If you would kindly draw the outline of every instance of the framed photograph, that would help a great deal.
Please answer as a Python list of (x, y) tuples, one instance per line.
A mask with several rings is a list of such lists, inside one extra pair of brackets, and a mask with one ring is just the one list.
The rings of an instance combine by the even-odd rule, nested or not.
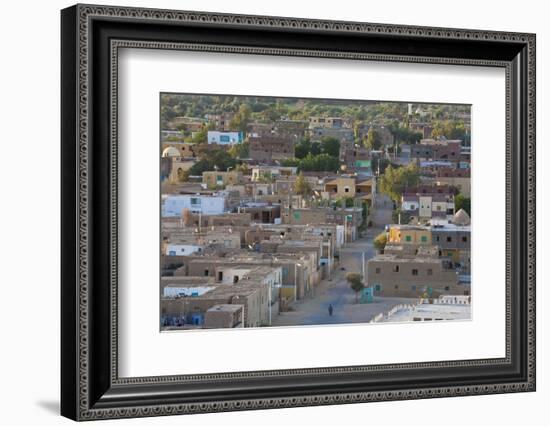
[(61, 11), (62, 89), (62, 272), (61, 293), (62, 341), (61, 414), (75, 420), (86, 420), (535, 391), (535, 38), (532, 34), (85, 5), (77, 5)]

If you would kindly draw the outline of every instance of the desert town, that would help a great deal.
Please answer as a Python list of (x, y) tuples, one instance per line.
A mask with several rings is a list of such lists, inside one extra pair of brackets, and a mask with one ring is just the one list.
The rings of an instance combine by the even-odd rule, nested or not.
[(470, 319), (471, 311), (470, 107), (462, 105), (420, 104), (232, 96), (162, 94), (161, 101), (160, 162), (161, 181), (160, 302), (160, 329), (175, 330)]

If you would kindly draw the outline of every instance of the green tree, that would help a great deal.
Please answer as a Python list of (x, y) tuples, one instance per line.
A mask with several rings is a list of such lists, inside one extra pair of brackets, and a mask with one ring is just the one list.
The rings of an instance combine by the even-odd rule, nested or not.
[(372, 150), (379, 150), (381, 146), (381, 141), (377, 131), (372, 127), (368, 130), (366, 142), (365, 144), (368, 149)]
[(354, 199), (351, 197), (341, 197), (335, 201), (335, 205), (338, 207), (343, 207), (345, 208), (354, 207)]
[(321, 148), (323, 153), (329, 155), (333, 157), (339, 157), (340, 146), (340, 142), (337, 138), (325, 136), (321, 140)]
[(440, 120), (435, 122), (433, 128), (432, 133), (432, 137), (437, 138), (444, 137), (448, 139), (456, 139), (465, 140), (467, 137), (467, 131), (463, 121), (455, 120)]
[(420, 175), (418, 165), (411, 163), (406, 166), (396, 168), (390, 164), (386, 169), (380, 180), (380, 188), (383, 193), (387, 194), (390, 198), (396, 202), (399, 202), (403, 193), (408, 189), (416, 187), (420, 180)]
[(373, 244), (374, 248), (380, 251), (384, 249), (387, 242), (387, 237), (386, 232), (382, 232), (374, 239)]
[(235, 167), (237, 163), (235, 159), (230, 156), (228, 152), (221, 149), (212, 150), (208, 157), (213, 164), (213, 169), (223, 170), (224, 171), (231, 167), (231, 169)]
[(306, 171), (329, 171), (336, 172), (340, 166), (339, 159), (335, 157), (331, 156), (327, 154), (321, 154), (314, 156), (309, 156), (303, 159), (301, 170)]
[(389, 126), (391, 131), (395, 138), (398, 143), (415, 144), (419, 142), (423, 138), (423, 134), (419, 132), (414, 131), (404, 126), (400, 126), (399, 123), (393, 123)]
[(368, 215), (369, 207), (367, 201), (362, 201), (361, 205), (362, 209), (362, 214), (363, 222), (364, 224), (368, 223), (366, 221)]
[(335, 172), (339, 169), (340, 165), (339, 159), (326, 154), (312, 155), (310, 152), (305, 158), (299, 159), (295, 158), (283, 160), (282, 163), (283, 166), (292, 167), (297, 167), (301, 171), (326, 171)]
[(456, 196), (460, 193), (460, 188), (458, 186), (454, 185), (449, 185), (449, 188), (453, 195)]
[(248, 158), (249, 156), (249, 142), (245, 142), (238, 144), (234, 144), (228, 151), (229, 154), (234, 158), (239, 159)]
[(362, 278), (360, 274), (358, 273), (350, 272), (346, 274), (346, 279), (348, 283), (349, 283), (351, 288), (355, 293), (355, 300), (357, 304), (358, 302), (358, 297), (359, 293), (364, 287), (364, 283), (362, 282)]
[(206, 143), (207, 141), (207, 134), (208, 130), (204, 125), (203, 128), (194, 134), (190, 141), (193, 143)]
[(399, 200), (401, 195), (398, 190), (398, 181), (399, 183), (398, 169), (395, 168), (390, 164), (385, 170), (380, 179), (380, 190), (394, 200)]
[(235, 115), (230, 122), (230, 128), (233, 130), (246, 132), (251, 117), (252, 111), (250, 107), (246, 102), (240, 105), (238, 112)]
[(318, 155), (322, 153), (322, 148), (320, 142), (312, 142), (307, 138), (302, 138), (295, 146), (295, 157), (300, 159), (304, 158), (310, 154), (314, 156)]
[(459, 194), (455, 196), (455, 211), (462, 209), (470, 216), (471, 216), (471, 198), (467, 197), (466, 198), (463, 194)]
[(377, 175), (383, 175), (386, 169), (390, 164), (389, 160), (385, 158), (380, 158), (380, 156), (377, 156), (371, 160), (371, 168), (373, 173)]
[(301, 166), (302, 159), (296, 158), (287, 158), (289, 159), (284, 159), (281, 161), (281, 165), (285, 167), (296, 167), (300, 169), (300, 164)]
[(236, 161), (229, 153), (222, 149), (217, 148), (215, 149), (205, 149), (199, 152), (200, 159), (191, 167), (189, 171), (191, 175), (201, 175), (205, 171), (221, 170), (224, 171), (231, 167), (235, 167), (237, 163)]
[(316, 156), (321, 154), (322, 153), (321, 144), (318, 142), (312, 142), (311, 144), (310, 153), (311, 155)]
[(207, 138), (208, 130), (213, 130), (215, 127), (214, 123), (210, 123), (207, 125), (202, 125), (201, 129), (193, 134), (192, 139), (191, 137), (189, 141), (192, 143), (196, 143), (199, 144), (207, 142)]
[(295, 149), (295, 157), (300, 159), (306, 157), (311, 151), (312, 144), (311, 143), (309, 139), (305, 138), (303, 138), (296, 144)]
[(258, 177), (258, 182), (261, 183), (273, 183), (274, 180), (272, 174), (269, 172), (262, 172)]
[(256, 101), (251, 106), (252, 112), (257, 113), (257, 112), (261, 112), (267, 109), (268, 108), (268, 104)]
[(271, 104), (263, 113), (266, 119), (273, 121), (279, 120), (281, 118), (281, 114), (277, 110), (275, 106), (276, 105)]
[(214, 170), (214, 169), (210, 162), (205, 159), (204, 159), (197, 161), (189, 170), (190, 175), (197, 176), (203, 175), (201, 174), (206, 171), (210, 171)]
[(311, 194), (312, 190), (310, 183), (306, 180), (304, 174), (303, 176), (303, 172), (300, 172), (296, 179), (294, 187), (295, 193), (301, 195), (306, 196), (310, 194)]

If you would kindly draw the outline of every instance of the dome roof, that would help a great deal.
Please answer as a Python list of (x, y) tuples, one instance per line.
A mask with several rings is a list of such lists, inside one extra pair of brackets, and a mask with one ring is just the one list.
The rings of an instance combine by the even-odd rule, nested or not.
[(453, 220), (453, 223), (457, 225), (466, 225), (470, 224), (470, 217), (465, 210), (461, 209), (455, 213)]
[(163, 150), (162, 157), (176, 157), (181, 156), (181, 155), (178, 149), (174, 147), (170, 146)]

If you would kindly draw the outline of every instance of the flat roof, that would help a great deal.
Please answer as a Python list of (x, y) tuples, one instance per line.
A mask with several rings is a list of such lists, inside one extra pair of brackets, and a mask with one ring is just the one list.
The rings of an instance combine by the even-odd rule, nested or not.
[(414, 225), (404, 224), (398, 225), (400, 224), (390, 224), (389, 227), (394, 229), (403, 230), (416, 230), (423, 231), (421, 230), (429, 231), (431, 227), (426, 226)]
[(237, 304), (217, 304), (208, 309), (207, 312), (229, 312), (233, 313), (243, 309), (243, 305)]
[(161, 284), (165, 287), (180, 287), (185, 286), (190, 287), (194, 285), (201, 286), (207, 286), (215, 284), (215, 280), (214, 277), (184, 276), (162, 276), (161, 279)]
[(389, 262), (412, 263), (441, 263), (443, 259), (436, 257), (432, 257), (428, 256), (424, 257), (420, 257), (411, 255), (409, 256), (405, 255), (389, 254), (379, 254), (374, 257), (368, 260), (368, 263), (373, 262)]
[(432, 232), (471, 232), (471, 225), (457, 225), (453, 223), (445, 223), (447, 224), (442, 224), (432, 225), (431, 228)]
[(186, 297), (178, 299), (174, 297), (162, 297), (161, 300), (165, 301), (172, 300), (191, 299), (189, 300), (198, 299), (222, 299), (228, 302), (230, 301), (229, 297), (236, 296), (248, 296), (256, 292), (261, 289), (261, 287), (266, 285), (254, 279), (248, 280), (241, 280), (237, 283), (231, 284), (224, 284), (218, 283), (214, 286), (208, 286), (208, 291), (199, 295)]
[(383, 319), (382, 322), (404, 322), (415, 321), (460, 320), (467, 320), (471, 319), (471, 304), (437, 304), (421, 304), (414, 306), (405, 307), (398, 310), (390, 316)]

